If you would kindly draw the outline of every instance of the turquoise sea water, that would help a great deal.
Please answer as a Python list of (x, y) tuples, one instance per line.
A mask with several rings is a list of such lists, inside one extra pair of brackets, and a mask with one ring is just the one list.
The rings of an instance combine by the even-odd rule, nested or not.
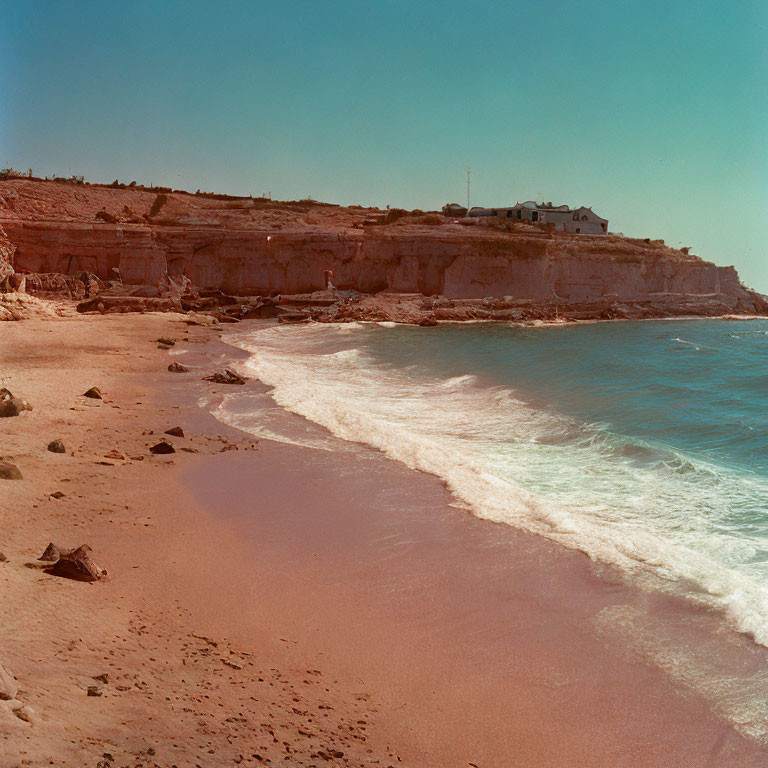
[(412, 467), (438, 475), (475, 515), (536, 532), (619, 568), (648, 587), (666, 589), (722, 611), (733, 627), (768, 645), (768, 320), (738, 322), (713, 320), (640, 322), (528, 328), (477, 324), (425, 328), (379, 324), (270, 328), (237, 334), (237, 343), (254, 353), (246, 367), (271, 387), (276, 403), (322, 425), (341, 438), (370, 444)]

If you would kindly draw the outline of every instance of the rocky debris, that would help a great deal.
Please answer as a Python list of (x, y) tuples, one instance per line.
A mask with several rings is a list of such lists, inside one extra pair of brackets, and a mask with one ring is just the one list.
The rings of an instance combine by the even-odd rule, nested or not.
[(286, 312), (278, 316), (278, 323), (290, 323), (292, 324), (309, 322), (312, 318), (308, 313), (300, 312)]
[(6, 555), (4, 553), (0, 552), (0, 562), (4, 563), (8, 561), (8, 559)]
[(62, 549), (53, 543), (49, 543), (44, 551), (38, 559), (39, 560), (47, 563), (56, 562), (60, 558)]
[(203, 380), (213, 382), (218, 384), (241, 385), (245, 384), (248, 379), (229, 369), (225, 369), (221, 371), (218, 371), (211, 375), (203, 378)]
[(66, 453), (66, 449), (62, 441), (57, 439), (49, 443), (47, 447), (48, 451), (61, 454)]
[(107, 571), (99, 566), (91, 557), (92, 548), (86, 543), (75, 549), (65, 549), (50, 542), (39, 559), (48, 573), (65, 578), (82, 581), (92, 582), (102, 579), (107, 576)]
[(87, 687), (87, 696), (92, 697), (98, 697), (103, 695), (102, 686), (96, 685), (92, 685)]
[(161, 337), (156, 340), (158, 344), (164, 345), (168, 347), (172, 347), (176, 344), (176, 340), (166, 337)]
[(86, 391), (83, 395), (84, 397), (89, 398), (103, 400), (103, 395), (97, 387), (92, 387)]
[(33, 720), (33, 712), (32, 708), (26, 705), (19, 703), (19, 705), (13, 708), (12, 711), (15, 716), (21, 720), (31, 724)]
[(65, 497), (64, 493), (60, 491), (56, 491), (50, 494), (50, 498), (57, 499), (61, 499)]
[(18, 686), (14, 677), (0, 664), (0, 700), (6, 701), (15, 699), (18, 691)]
[(43, 300), (17, 291), (12, 293), (0, 293), (0, 321), (17, 321), (32, 317), (56, 317), (66, 314), (67, 310), (59, 304)]
[(167, 430), (163, 433), (171, 436), (183, 438), (185, 436), (182, 428), (178, 426)]
[(161, 440), (161, 441), (154, 445), (149, 448), (149, 451), (153, 454), (170, 454), (175, 453), (175, 449), (173, 445), (169, 442), (165, 440)]
[(103, 673), (93, 676), (93, 679), (101, 683), (105, 684), (109, 684), (110, 680), (108, 673)]
[(178, 362), (174, 362), (168, 365), (168, 371), (176, 373), (184, 373), (189, 372), (189, 368), (188, 368)]
[(12, 417), (17, 416), (23, 411), (32, 410), (32, 407), (26, 399), (17, 398), (7, 389), (3, 387), (0, 391), (0, 417)]
[(121, 295), (117, 296), (101, 294), (78, 304), (76, 308), (79, 313), (97, 312), (101, 314), (137, 312), (141, 313), (152, 312), (181, 312), (182, 310), (179, 300), (171, 297), (146, 297)]
[(0, 479), (7, 480), (22, 480), (23, 478), (22, 474), (20, 471), (15, 465), (5, 461), (0, 461)]

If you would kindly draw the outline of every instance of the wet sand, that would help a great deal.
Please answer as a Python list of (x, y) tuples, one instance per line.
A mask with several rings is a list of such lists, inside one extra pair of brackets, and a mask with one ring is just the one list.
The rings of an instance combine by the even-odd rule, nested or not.
[[(0, 662), (15, 674), (33, 722), (22, 721), (0, 702), (0, 765), (129, 766), (323, 765), (505, 766), (759, 766), (768, 760), (766, 748), (743, 736), (713, 712), (709, 703), (628, 649), (626, 638), (610, 630), (617, 607), (642, 618), (651, 627), (682, 610), (672, 598), (635, 591), (582, 555), (458, 510), (438, 479), (411, 471), (364, 447), (341, 444), (332, 452), (259, 441), (218, 422), (196, 404), (204, 396), (214, 401), (228, 389), (199, 381), (202, 374), (239, 355), (210, 329), (185, 327), (176, 316), (70, 317), (3, 325), (0, 346), (8, 387), (33, 401), (35, 411), (0, 422), (3, 456), (21, 467), (26, 480), (3, 486), (1, 549), (10, 561), (0, 565), (3, 617)], [(23, 567), (51, 541), (89, 544), (112, 578), (95, 586), (65, 581)], [(172, 457), (149, 457), (148, 448), (166, 428), (179, 424), (187, 434)], [(685, 609), (704, 641), (716, 618)], [(77, 396), (94, 384), (106, 392), (103, 405), (89, 406)], [(100, 697), (85, 696), (94, 674), (111, 675)], [(59, 436), (71, 448), (65, 457), (45, 452), (46, 442)], [(180, 340), (171, 355), (152, 342), (165, 334)], [(165, 369), (172, 359), (191, 365), (190, 374), (170, 374)]]

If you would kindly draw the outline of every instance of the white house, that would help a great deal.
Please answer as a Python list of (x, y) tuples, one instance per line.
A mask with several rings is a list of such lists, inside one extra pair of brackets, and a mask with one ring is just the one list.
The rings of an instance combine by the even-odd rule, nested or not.
[(537, 203), (533, 201), (527, 201), (511, 207), (499, 208), (472, 208), (467, 214), (471, 217), (495, 217), (543, 223), (553, 223), (556, 231), (562, 231), (580, 234), (603, 234), (608, 232), (608, 220), (600, 217), (588, 207), (571, 208), (567, 205), (554, 206), (551, 202), (543, 203)]

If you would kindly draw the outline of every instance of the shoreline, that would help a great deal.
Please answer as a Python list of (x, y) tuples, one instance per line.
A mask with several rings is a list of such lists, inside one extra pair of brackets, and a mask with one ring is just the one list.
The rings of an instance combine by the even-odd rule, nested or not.
[[(767, 752), (726, 725), (697, 697), (681, 691), (641, 659), (625, 659), (615, 644), (582, 637), (585, 618), (628, 599), (629, 589), (595, 573), (583, 555), (467, 515), (456, 508), (441, 482), (386, 459), (372, 449), (327, 453), (262, 440), (254, 451), (252, 441), (198, 408), (199, 394), (221, 395), (224, 388), (199, 382), (198, 370), (220, 368), (232, 359), (217, 329), (181, 326), (179, 315), (123, 316), (26, 321), (3, 342), (4, 350), (22, 348), (22, 331), (37, 328), (20, 357), (7, 356), (11, 389), (33, 400), (34, 412), (0, 422), (8, 456), (26, 472), (4, 516), (8, 562), (0, 565), (13, 622), (0, 661), (15, 674), (33, 716), (31, 725), (3, 711), (3, 738), (32, 764), (49, 754), (60, 766), (79, 766), (106, 753), (147, 764), (258, 764), (252, 753), (301, 764), (376, 765), (456, 765), (562, 765), (718, 764), (760, 766)], [(89, 586), (41, 575), (22, 566), (58, 536), (65, 545), (89, 541), (112, 581)], [(199, 453), (150, 458), (145, 450), (150, 441), (178, 422), (188, 435), (183, 445)], [(69, 374), (53, 392), (51, 372), (70, 369), (75, 352), (92, 358), (95, 332), (106, 386), (93, 381), (94, 369)], [(112, 681), (98, 698), (85, 696), (85, 680), (111, 666), (130, 678), (131, 690), (118, 692)], [(189, 352), (178, 357), (156, 350), (152, 338), (183, 334), (208, 341), (183, 345)], [(78, 446), (72, 456), (44, 455), (43, 431)], [(85, 381), (104, 387), (106, 402), (95, 408), (75, 399)], [(182, 376), (164, 372), (169, 361), (194, 359), (201, 368)], [(65, 500), (47, 498), (51, 475), (62, 482), (70, 474)], [(90, 331), (70, 350), (64, 343), (67, 329)], [(127, 458), (96, 465), (119, 442)], [(268, 699), (257, 692), (265, 686), (251, 673), (256, 669), (271, 685)], [(345, 752), (342, 758), (311, 757), (328, 748)], [(35, 505), (35, 517), (18, 519), (18, 509)], [(46, 324), (62, 346), (51, 354)], [(316, 712), (333, 713), (333, 727), (320, 726), (323, 720)], [(658, 611), (666, 607), (659, 597), (644, 604)], [(119, 375), (104, 374), (123, 358)], [(35, 381), (46, 370), (50, 383)]]

